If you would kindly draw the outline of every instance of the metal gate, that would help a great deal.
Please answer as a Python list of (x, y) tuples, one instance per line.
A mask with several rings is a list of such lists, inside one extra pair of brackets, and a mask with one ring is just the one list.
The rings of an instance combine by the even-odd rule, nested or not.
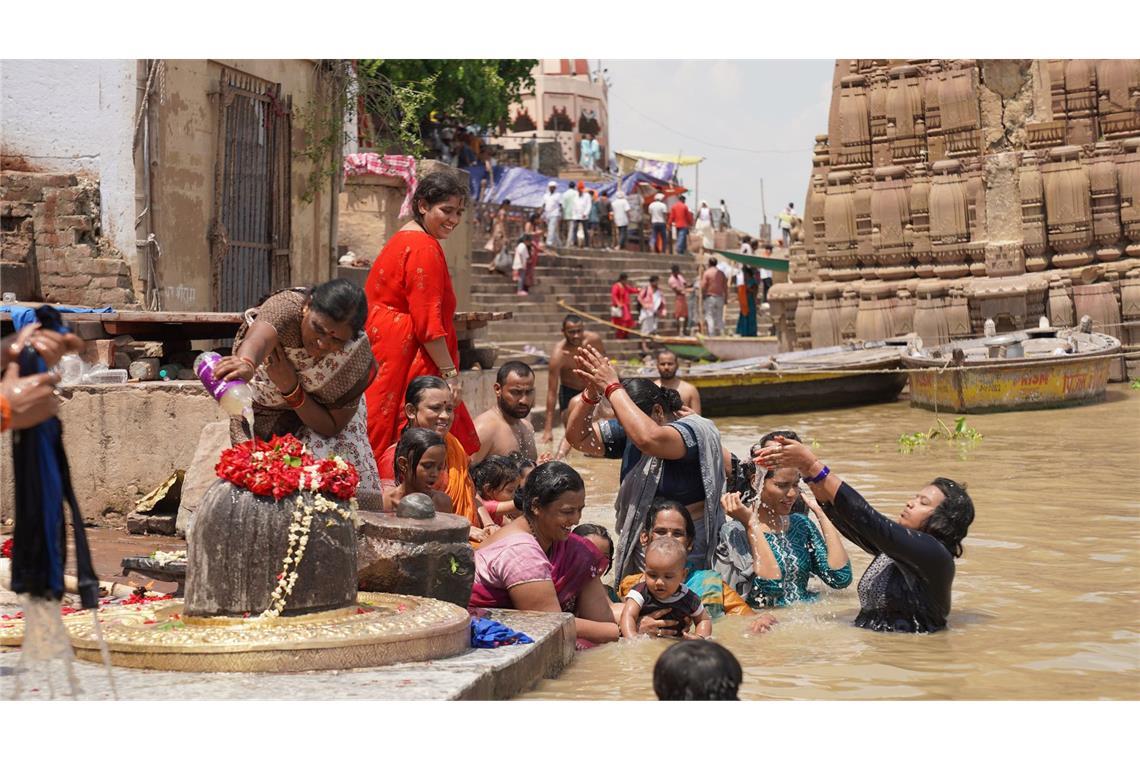
[(281, 100), (281, 86), (232, 70), (224, 69), (220, 80), (213, 220), (211, 235), (212, 303), (217, 311), (241, 311), (259, 303), (269, 292), (290, 285), (291, 147), (291, 97)]

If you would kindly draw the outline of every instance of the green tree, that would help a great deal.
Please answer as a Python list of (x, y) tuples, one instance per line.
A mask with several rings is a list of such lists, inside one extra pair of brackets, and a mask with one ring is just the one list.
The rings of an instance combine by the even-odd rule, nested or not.
[(415, 114), (404, 114), (409, 121), (423, 125), (433, 112), (449, 115), (463, 122), (494, 128), (507, 119), (509, 106), (520, 101), (521, 93), (533, 89), (534, 81), (531, 71), (538, 64), (538, 59), (374, 59), (359, 61), (358, 73), (366, 90), (368, 79), (379, 79), (392, 87), (415, 91), (424, 95)]

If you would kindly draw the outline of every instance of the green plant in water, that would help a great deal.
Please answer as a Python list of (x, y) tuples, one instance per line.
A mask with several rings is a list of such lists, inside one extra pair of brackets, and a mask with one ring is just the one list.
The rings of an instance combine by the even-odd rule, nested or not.
[(984, 437), (975, 429), (967, 425), (966, 418), (962, 416), (955, 419), (954, 428), (949, 427), (940, 417), (927, 431), (901, 434), (898, 440), (898, 448), (900, 453), (909, 454), (939, 438), (946, 440), (948, 444), (957, 445), (962, 452), (973, 446)]

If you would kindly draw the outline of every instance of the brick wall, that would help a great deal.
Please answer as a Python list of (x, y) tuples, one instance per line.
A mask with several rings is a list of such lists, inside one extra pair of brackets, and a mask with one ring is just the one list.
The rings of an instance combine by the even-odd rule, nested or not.
[(99, 186), (97, 181), (74, 174), (6, 170), (0, 173), (0, 276), (5, 291), (15, 292), (20, 299), (96, 307), (105, 306), (121, 307), (136, 304), (129, 267), (121, 253), (100, 236)]

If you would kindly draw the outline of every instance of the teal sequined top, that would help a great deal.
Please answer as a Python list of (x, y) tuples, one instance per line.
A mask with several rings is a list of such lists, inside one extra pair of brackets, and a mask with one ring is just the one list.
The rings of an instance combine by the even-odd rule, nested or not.
[(754, 577), (746, 599), (751, 606), (777, 607), (803, 601), (814, 601), (820, 594), (808, 590), (808, 582), (811, 576), (815, 575), (831, 588), (842, 589), (851, 584), (853, 576), (850, 561), (838, 570), (829, 567), (825, 539), (807, 515), (792, 513), (789, 517), (788, 529), (782, 533), (766, 533), (765, 537), (774, 554), (781, 572), (781, 579), (763, 579)]

